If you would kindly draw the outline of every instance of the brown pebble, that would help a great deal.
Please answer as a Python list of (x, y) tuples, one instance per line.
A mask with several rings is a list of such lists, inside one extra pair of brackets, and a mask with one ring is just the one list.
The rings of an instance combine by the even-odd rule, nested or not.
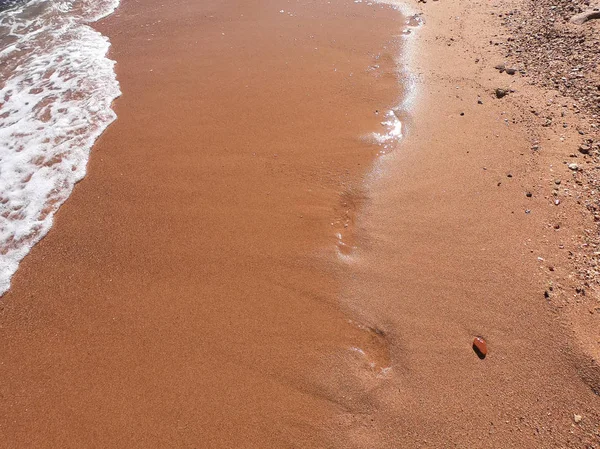
[(506, 89), (498, 88), (495, 90), (495, 94), (498, 99), (505, 97), (508, 93), (508, 92)]
[(588, 145), (581, 145), (579, 148), (579, 152), (581, 152), (583, 154), (589, 154), (591, 149), (592, 148)]
[(473, 341), (473, 349), (477, 355), (480, 359), (484, 359), (486, 357), (487, 353), (487, 345), (485, 340), (481, 337), (475, 337)]

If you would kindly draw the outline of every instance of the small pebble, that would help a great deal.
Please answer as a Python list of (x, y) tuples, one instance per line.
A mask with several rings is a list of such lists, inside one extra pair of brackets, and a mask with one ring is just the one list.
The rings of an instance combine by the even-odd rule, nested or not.
[(568, 168), (571, 170), (576, 171), (579, 169), (578, 164), (574, 163), (570, 163), (572, 164), (568, 164)]
[(495, 90), (495, 94), (498, 99), (502, 98), (508, 94), (508, 92), (506, 89), (498, 88)]
[(574, 417), (574, 422), (576, 423), (580, 423), (582, 420), (582, 416), (577, 414), (575, 414)]
[(579, 152), (581, 152), (583, 154), (589, 154), (589, 153), (591, 149), (589, 145), (581, 145), (579, 148)]
[(477, 355), (480, 359), (484, 359), (486, 357), (487, 353), (487, 345), (485, 340), (481, 337), (475, 337), (473, 341), (473, 349)]
[(530, 192), (526, 192), (526, 197), (530, 198), (532, 197), (532, 193)]

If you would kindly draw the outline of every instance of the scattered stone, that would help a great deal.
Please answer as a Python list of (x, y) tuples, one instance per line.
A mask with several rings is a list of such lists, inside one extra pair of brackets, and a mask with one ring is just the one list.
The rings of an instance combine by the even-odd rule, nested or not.
[(530, 209), (526, 209), (525, 212), (526, 214), (530, 214), (531, 210)]
[(504, 43), (505, 63), (504, 69), (517, 66), (526, 70), (530, 83), (558, 92), (561, 96), (576, 99), (576, 103), (562, 106), (571, 109), (576, 114), (583, 113), (600, 114), (600, 97), (599, 93), (600, 77), (598, 70), (598, 48), (600, 48), (600, 35), (596, 24), (586, 24), (589, 20), (600, 19), (600, 8), (597, 0), (527, 0), (527, 7), (514, 10), (512, 14), (505, 14), (502, 20), (510, 36)]
[(559, 199), (555, 199), (554, 202), (554, 203), (557, 207), (560, 203), (560, 200)]
[(507, 68), (506, 67), (505, 72), (510, 75), (514, 75), (517, 71), (516, 69), (512, 68)]
[(549, 299), (550, 295), (548, 291), (545, 291), (544, 293), (544, 297), (547, 299)]
[(465, 114), (466, 113), (462, 112), (461, 111), (460, 116), (464, 116)]
[(502, 88), (498, 88), (495, 90), (495, 94), (498, 99), (505, 97), (508, 93), (508, 90)]
[(561, 180), (559, 179), (557, 179), (553, 182), (557, 185), (560, 185), (561, 184)]
[(539, 149), (539, 145), (536, 144), (534, 145), (530, 148), (534, 151), (538, 151)]
[(582, 416), (577, 414), (575, 414), (573, 419), (574, 419), (575, 424), (576, 423), (580, 423), (582, 420)]
[(510, 173), (508, 173), (507, 176), (508, 178), (512, 178), (514, 176)]
[(532, 197), (532, 193), (530, 192), (526, 192), (526, 197), (530, 198)]
[(483, 100), (482, 102), (481, 98), (478, 98), (478, 99), (477, 103), (481, 105), (483, 104)]
[(499, 73), (502, 73), (505, 69), (505, 64), (501, 63), (503, 64), (497, 64), (497, 65), (493, 67), (501, 72)]
[(591, 149), (592, 148), (588, 145), (580, 145), (579, 150), (579, 152), (586, 155), (590, 153)]
[(570, 163), (572, 164), (568, 164), (568, 167), (570, 170), (577, 171), (579, 168), (578, 164), (574, 163)]
[(474, 351), (480, 359), (484, 359), (487, 355), (487, 344), (485, 340), (481, 337), (475, 337), (473, 341), (473, 349)]

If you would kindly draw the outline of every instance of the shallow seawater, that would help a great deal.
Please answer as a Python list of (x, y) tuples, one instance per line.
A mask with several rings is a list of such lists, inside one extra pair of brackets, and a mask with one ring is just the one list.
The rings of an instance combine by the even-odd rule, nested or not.
[(25, 0), (0, 0), (0, 11), (3, 11), (17, 6), (25, 3)]
[(107, 39), (88, 25), (113, 12), (118, 5), (118, 0), (66, 0), (62, 1), (34, 0), (0, 0), (0, 296), (9, 288), (11, 277), (30, 248), (48, 232), (55, 212), (70, 194), (75, 183), (83, 178), (92, 145), (102, 132), (117, 117), (111, 108), (112, 101), (121, 94), (114, 70), (114, 62), (106, 57), (110, 44)]

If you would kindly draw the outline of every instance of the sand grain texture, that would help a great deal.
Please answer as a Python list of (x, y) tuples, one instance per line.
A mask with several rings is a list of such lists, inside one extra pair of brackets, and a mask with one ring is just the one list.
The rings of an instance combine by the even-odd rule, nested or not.
[(58, 214), (53, 231), (31, 252), (14, 278), (11, 292), (2, 298), (0, 418), (4, 447), (322, 447), (329, 438), (324, 432), (339, 405), (322, 388), (330, 356), (362, 342), (363, 336), (339, 310), (334, 223), (343, 184), (364, 171), (379, 148), (360, 138), (382, 128), (375, 109), (392, 105), (400, 90), (395, 75), (368, 68), (380, 53), (389, 60), (398, 50), (391, 31), (402, 21), (388, 9), (344, 2), (289, 4), (290, 17), (278, 2), (128, 1), (97, 28), (110, 37), (123, 97), (116, 102), (117, 121), (94, 147), (88, 175)]
[[(402, 16), (386, 7), (355, 3), (198, 2), (183, 0), (167, 5), (129, 0), (98, 29), (110, 36), (124, 95), (115, 105), (119, 119), (94, 147), (88, 175), (59, 213), (54, 228), (23, 262), (1, 309), (0, 422), (4, 447), (338, 447), (342, 448), (487, 447), (598, 447), (599, 400), (593, 392), (598, 370), (583, 370), (589, 362), (556, 304), (544, 297), (551, 262), (558, 272), (569, 270), (569, 259), (559, 246), (581, 230), (574, 224), (555, 233), (556, 214), (570, 215), (580, 207), (565, 196), (559, 210), (543, 191), (555, 176), (575, 176), (562, 164), (558, 139), (545, 141), (546, 154), (531, 153), (532, 129), (522, 115), (525, 103), (542, 95), (515, 76), (497, 73), (498, 49), (486, 43), (498, 32), (487, 3), (465, 0), (418, 3), (424, 24), (408, 19), (410, 34)], [(381, 129), (382, 113), (404, 99), (416, 99), (397, 112), (406, 125), (406, 135), (396, 150), (377, 157), (381, 148), (363, 137)], [(486, 339), (488, 354), (481, 361), (471, 347), (475, 336)], [(516, 90), (500, 100), (494, 96), (496, 87)]]

